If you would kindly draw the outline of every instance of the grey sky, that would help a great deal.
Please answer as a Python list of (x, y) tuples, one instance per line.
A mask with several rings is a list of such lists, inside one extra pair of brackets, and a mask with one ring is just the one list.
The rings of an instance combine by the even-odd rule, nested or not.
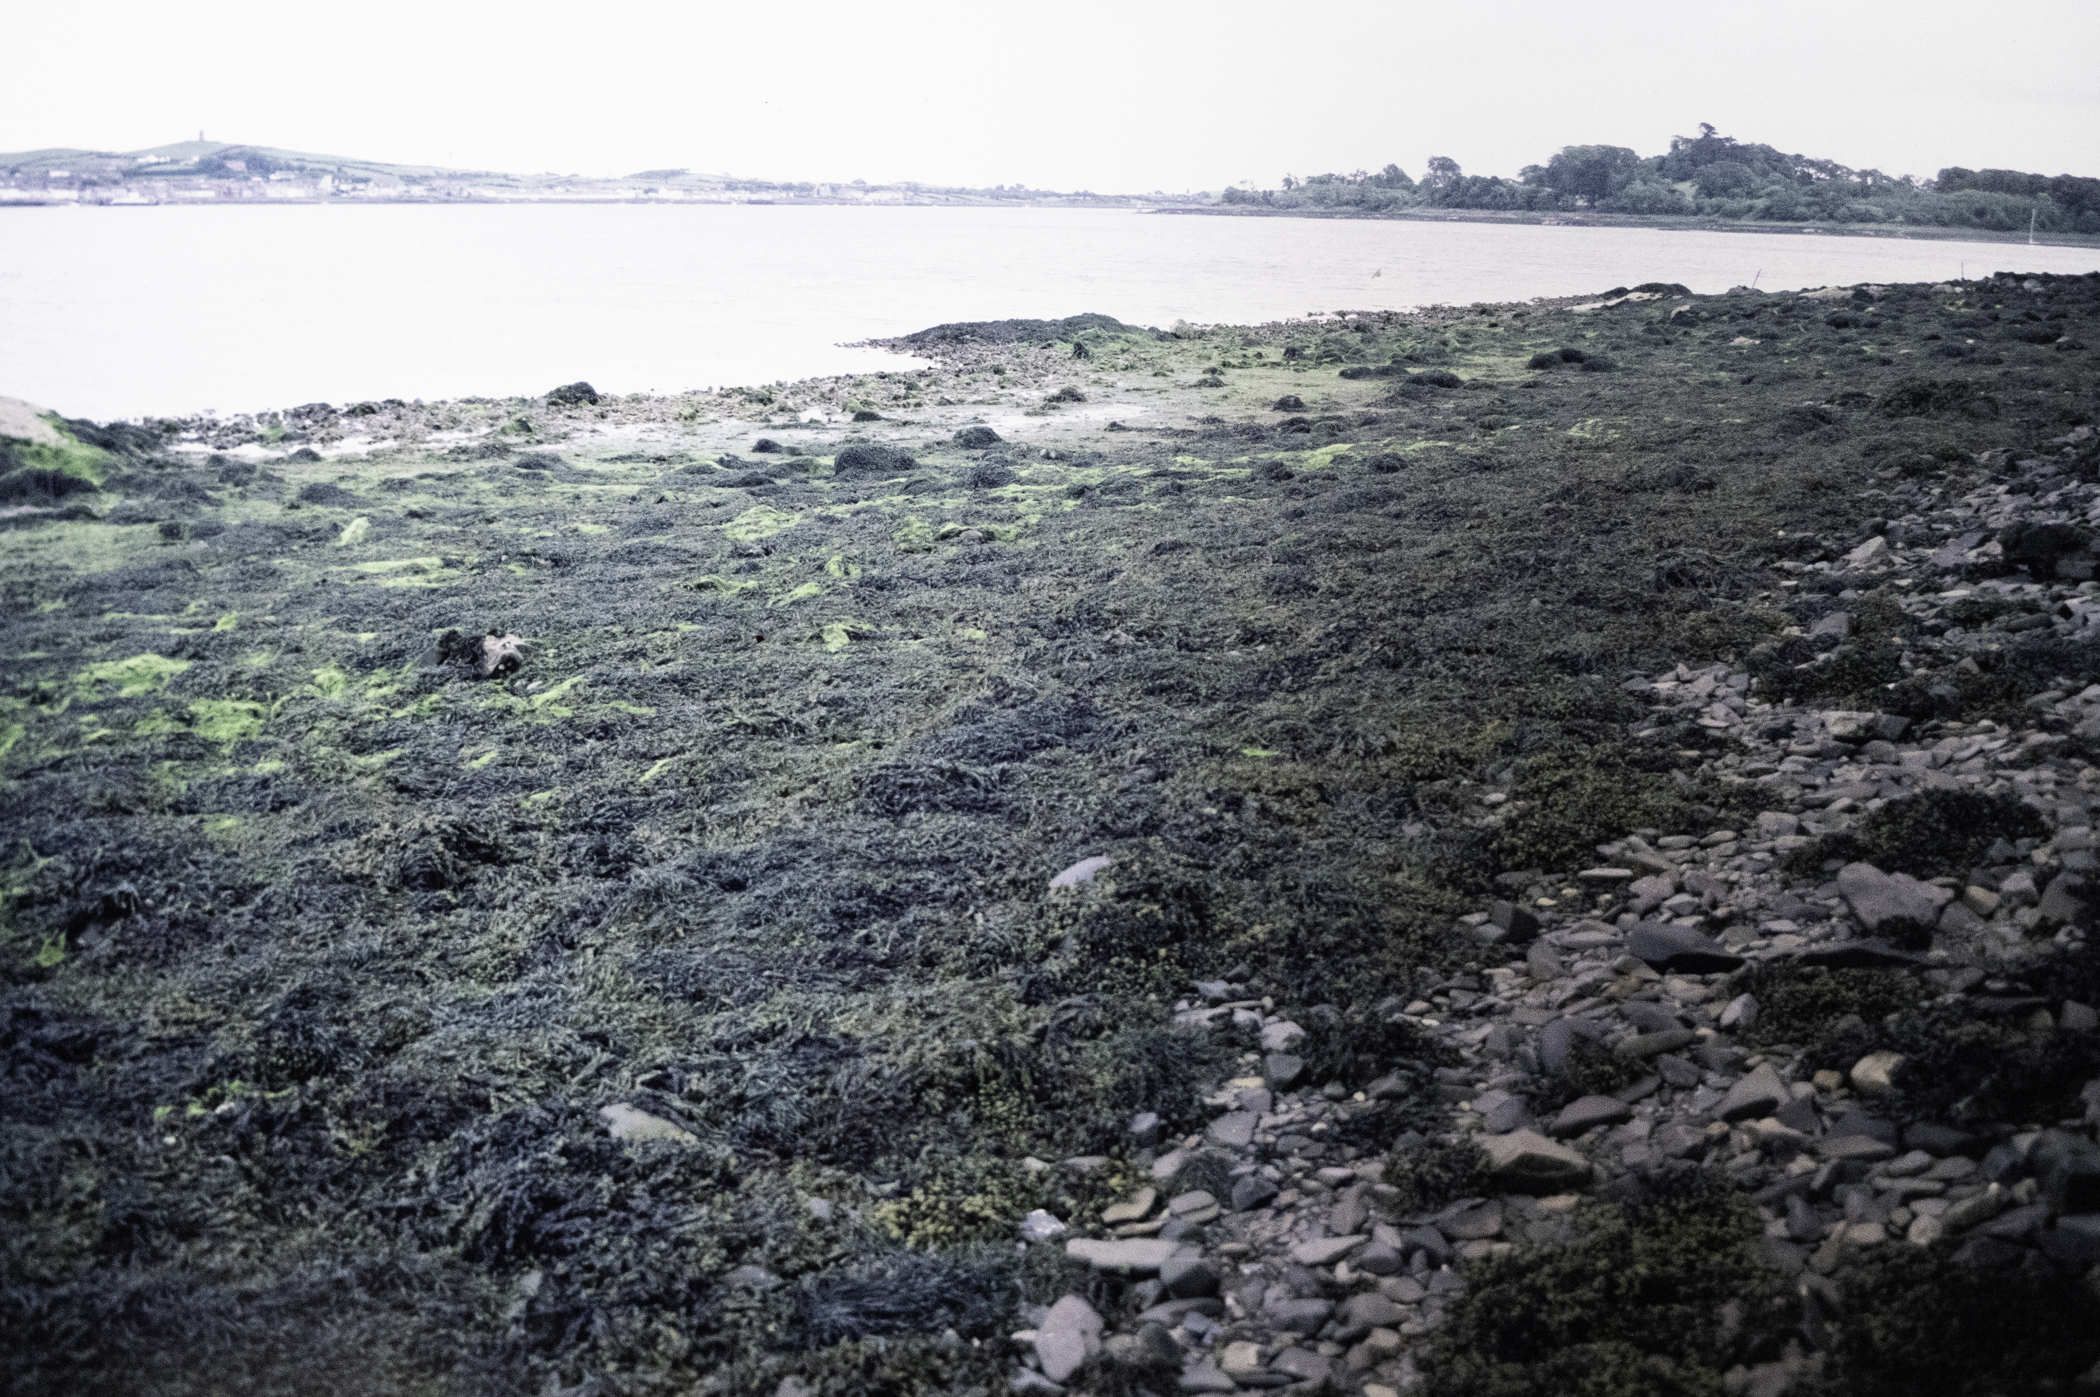
[(614, 175), (663, 165), (775, 178), (999, 184), (1120, 192), (1193, 189), (1396, 162), (1418, 177), (1429, 155), (1452, 155), (1470, 172), (1511, 174), (1568, 143), (1618, 143), (1652, 155), (1703, 120), (1741, 138), (1900, 175), (1957, 164), (2100, 176), (2100, 6), (2089, 0), (2001, 0), (1995, 4), (1839, 0), (1493, 3), (1340, 0), (1292, 5), (1088, 0), (1005, 6), (942, 0), (788, 4), (540, 3), (141, 3), (24, 5), (9, 18), (10, 76), (0, 91), (0, 150), (72, 145), (129, 150), (197, 135), (408, 163)]

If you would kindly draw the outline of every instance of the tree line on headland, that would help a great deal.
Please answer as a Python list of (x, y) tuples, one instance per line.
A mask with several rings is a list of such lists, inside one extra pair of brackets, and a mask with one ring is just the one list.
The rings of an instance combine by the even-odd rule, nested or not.
[(1226, 189), (1221, 203), (1313, 212), (1395, 213), (1430, 209), (1694, 216), (1752, 221), (1904, 224), (1992, 231), (2100, 234), (2100, 179), (1948, 167), (1929, 180), (1862, 170), (1728, 137), (1703, 122), (1696, 137), (1673, 137), (1667, 154), (1643, 157), (1630, 148), (1606, 145), (1568, 145), (1542, 165), (1527, 166), (1514, 178), (1466, 174), (1449, 156), (1432, 157), (1420, 181), (1390, 163), (1382, 171), (1283, 178), (1281, 190)]

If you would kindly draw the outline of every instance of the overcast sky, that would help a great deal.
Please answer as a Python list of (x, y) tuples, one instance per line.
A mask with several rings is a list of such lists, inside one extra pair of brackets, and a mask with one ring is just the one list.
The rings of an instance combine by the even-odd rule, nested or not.
[(1126, 192), (1196, 189), (1396, 163), (1418, 177), (1430, 155), (1451, 155), (1469, 172), (1512, 175), (1567, 143), (1615, 143), (1652, 155), (1705, 120), (1728, 134), (1852, 165), (1926, 176), (1949, 164), (2100, 176), (2100, 5), (2091, 0), (2001, 0), (1994, 4), (1836, 0), (1504, 2), (1334, 0), (1291, 5), (1088, 0), (1009, 5), (938, 0), (760, 5), (623, 1), (465, 5), (443, 0), (271, 3), (49, 0), (10, 13), (8, 78), (0, 88), (0, 151), (60, 146), (129, 150), (196, 136), (398, 162), (605, 175), (669, 166), (766, 178), (929, 182)]

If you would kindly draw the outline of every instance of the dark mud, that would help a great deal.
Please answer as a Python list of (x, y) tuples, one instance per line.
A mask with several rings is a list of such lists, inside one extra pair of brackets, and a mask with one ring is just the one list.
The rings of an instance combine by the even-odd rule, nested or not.
[[(1515, 769), (1626, 801), (1594, 818), (1711, 820), (1722, 797), (1672, 778), (1729, 740), (1693, 727), (1635, 743), (1624, 673), (1778, 646), (1825, 603), (1781, 586), (1780, 566), (1843, 554), (1868, 527), (2094, 415), (2100, 279), (2042, 279), (1803, 295), (1653, 296), (1157, 335), (1097, 319), (926, 333), (931, 373), (620, 404), (568, 389), (531, 403), (309, 407), (266, 424), (76, 428), (102, 488), (79, 492), (12, 458), (0, 569), (7, 661), (0, 706), (5, 815), (0, 1364), (14, 1393), (774, 1392), (789, 1375), (822, 1392), (1004, 1392), (1017, 1306), (1063, 1292), (1062, 1250), (1014, 1241), (1030, 1208), (1071, 1216), (1128, 1188), (1142, 1158), (1127, 1123), (1155, 1111), (1170, 1137), (1202, 1128), (1204, 1094), (1258, 1045), (1172, 1022), (1190, 979), (1245, 980), (1316, 1034), (1308, 1055), (1346, 1086), (1438, 1064), (1374, 1014), (1483, 954), (1446, 928), (1502, 874), (1578, 852), (1592, 824), (1531, 819), (1490, 834), (1469, 789)], [(1948, 684), (1979, 715), (2049, 687), (2064, 657), (2022, 665), (2010, 640), (2000, 684)], [(444, 635), (521, 637), (523, 667), (486, 681)], [(955, 444), (983, 391), (1028, 409), (983, 450)], [(1368, 1108), (1331, 1157), (1376, 1156), (1408, 1122)], [(1074, 894), (1046, 895), (1053, 874), (1093, 855), (1113, 862)], [(615, 1139), (603, 1109), (646, 1112), (655, 1138)], [(1131, 1304), (1114, 1282), (1092, 1281), (1102, 1311)]]

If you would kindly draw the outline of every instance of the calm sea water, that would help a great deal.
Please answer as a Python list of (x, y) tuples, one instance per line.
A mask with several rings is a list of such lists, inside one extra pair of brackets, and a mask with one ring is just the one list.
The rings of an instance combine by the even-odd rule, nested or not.
[(526, 206), (0, 209), (0, 393), (95, 418), (278, 408), (309, 401), (527, 394), (580, 378), (612, 392), (671, 391), (900, 365), (895, 355), (841, 345), (954, 320), (1103, 312), (1140, 324), (1259, 322), (1333, 311), (1581, 294), (1658, 279), (1710, 293), (1753, 281), (1767, 289), (1980, 275), (1999, 270), (2088, 271), (2100, 266), (2095, 249), (1819, 236), (1502, 225), (1148, 216), (1121, 211), (729, 206)]

